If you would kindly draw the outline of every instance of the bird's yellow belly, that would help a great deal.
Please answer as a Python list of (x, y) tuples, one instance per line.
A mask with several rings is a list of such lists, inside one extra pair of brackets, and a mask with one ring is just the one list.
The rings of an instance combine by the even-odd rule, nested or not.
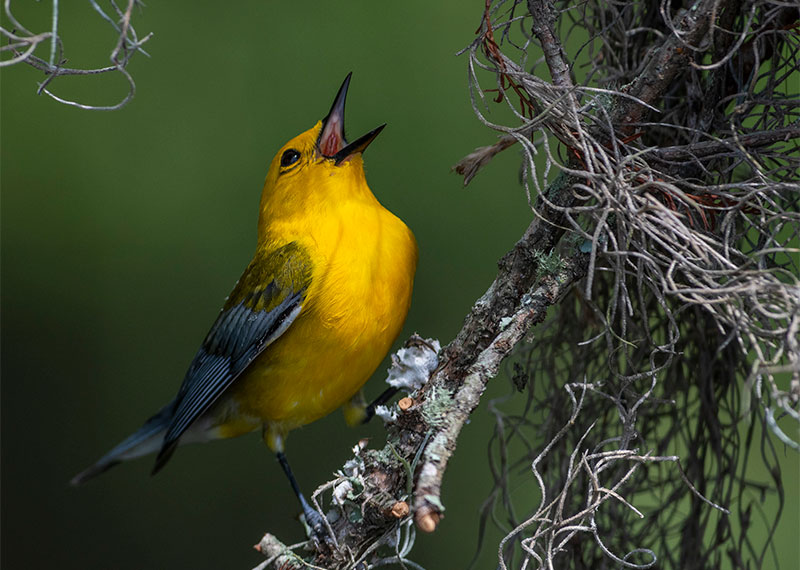
[(274, 343), (234, 385), (231, 395), (241, 415), (256, 418), (263, 424), (276, 424), (284, 431), (312, 422), (328, 414), (349, 400), (365, 383), (380, 363), (400, 329), (402, 321), (386, 328), (379, 327), (376, 323), (367, 324), (355, 339), (346, 331), (326, 327), (322, 335), (318, 317), (312, 313), (295, 322), (285, 336)]
[[(337, 259), (323, 275), (318, 275), (315, 291), (310, 293), (302, 312), (285, 333), (262, 353), (236, 381), (225, 396), (219, 411), (218, 433), (220, 437), (233, 437), (263, 426), (267, 429), (268, 441), (273, 448), (282, 446), (282, 439), (289, 430), (312, 422), (330, 413), (351, 399), (375, 371), (401, 330), (410, 304), (416, 251), (412, 246), (404, 244), (407, 255), (399, 255), (396, 249), (390, 266), (365, 266), (357, 260)], [(398, 265), (407, 265), (407, 270), (398, 271)]]

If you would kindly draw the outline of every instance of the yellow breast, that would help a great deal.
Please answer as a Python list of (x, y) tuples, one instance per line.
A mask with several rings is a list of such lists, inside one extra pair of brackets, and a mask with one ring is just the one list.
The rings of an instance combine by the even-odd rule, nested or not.
[(221, 431), (221, 436), (234, 435), (261, 425), (283, 434), (292, 428), (309, 423), (331, 412), (349, 400), (371, 376), (400, 332), (409, 308), (417, 257), (416, 241), (406, 225), (373, 199), (347, 201), (325, 216), (291, 237), (307, 250), (312, 260), (312, 283), (301, 313), (284, 335), (266, 349), (234, 384), (228, 396), (236, 411)]

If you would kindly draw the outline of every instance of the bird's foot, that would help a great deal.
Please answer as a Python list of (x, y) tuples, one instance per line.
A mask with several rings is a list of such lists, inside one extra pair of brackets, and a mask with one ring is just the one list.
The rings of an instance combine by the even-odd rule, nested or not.
[(304, 521), (309, 530), (308, 535), (316, 544), (332, 546), (334, 543), (333, 538), (328, 529), (328, 527), (325, 523), (325, 517), (316, 510), (309, 507), (304, 509)]

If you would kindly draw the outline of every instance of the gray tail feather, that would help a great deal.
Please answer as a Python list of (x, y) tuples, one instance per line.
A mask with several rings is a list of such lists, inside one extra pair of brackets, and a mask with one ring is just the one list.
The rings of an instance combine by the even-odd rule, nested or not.
[(77, 486), (94, 477), (106, 471), (120, 462), (158, 451), (161, 447), (164, 434), (174, 412), (175, 401), (168, 404), (157, 413), (145, 422), (141, 428), (123, 441), (102, 457), (94, 464), (71, 479), (70, 483)]

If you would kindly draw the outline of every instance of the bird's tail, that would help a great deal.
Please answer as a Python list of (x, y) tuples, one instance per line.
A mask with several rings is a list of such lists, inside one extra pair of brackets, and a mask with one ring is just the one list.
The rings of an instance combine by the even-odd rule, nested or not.
[(104, 472), (122, 461), (132, 459), (158, 451), (161, 447), (165, 432), (174, 412), (175, 402), (172, 401), (144, 423), (141, 428), (123, 441), (102, 457), (94, 464), (74, 477), (71, 481), (71, 485), (79, 485), (92, 478)]

